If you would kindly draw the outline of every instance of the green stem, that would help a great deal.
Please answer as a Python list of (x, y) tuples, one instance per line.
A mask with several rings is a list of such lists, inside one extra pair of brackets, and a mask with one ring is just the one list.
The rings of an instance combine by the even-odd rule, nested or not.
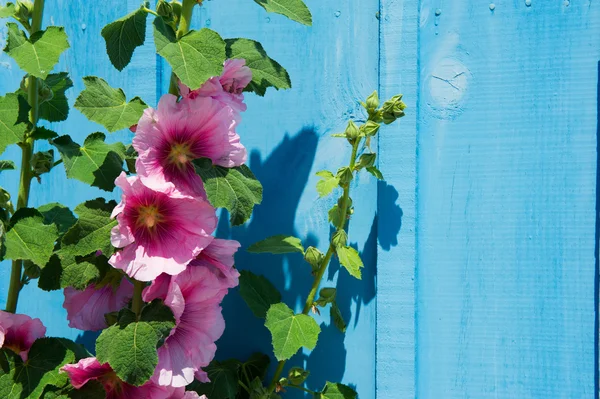
[[(192, 0), (183, 0), (180, 19), (178, 28), (176, 34), (177, 39), (181, 38), (190, 30), (193, 12), (194, 5), (201, 5), (202, 1)], [(171, 75), (169, 89), (169, 93), (179, 97), (178, 79), (176, 75), (172, 71)]]
[(139, 318), (144, 302), (142, 298), (142, 292), (145, 287), (145, 283), (140, 281), (134, 280), (134, 290), (132, 300), (132, 310)]
[(305, 392), (309, 393), (313, 395), (317, 393), (316, 392), (301, 386), (297, 385), (288, 385), (288, 387), (289, 387), (301, 390)]
[(160, 17), (160, 15), (156, 12), (155, 11), (150, 9), (146, 7), (141, 7), (141, 10), (145, 12), (153, 15), (157, 17)]
[[(303, 309), (303, 314), (308, 315), (314, 303), (316, 295), (321, 283), (324, 274), (335, 251), (335, 247), (333, 243), (334, 234), (333, 234), (327, 251), (314, 277), (312, 285)], [(336, 226), (338, 231), (344, 229), (346, 223), (349, 195), (350, 191), (349, 189), (350, 183), (349, 183), (343, 187), (343, 194), (340, 206), (341, 206), (341, 226)], [(274, 391), (277, 384), (283, 371), (286, 361), (284, 360), (279, 362), (273, 378), (268, 388), (268, 392), (271, 393)], [(361, 141), (358, 137), (353, 144), (349, 167), (352, 172), (355, 166), (357, 152)], [(301, 387), (293, 386), (299, 388)]]
[[(30, 133), (26, 135), (25, 139), (21, 144), (22, 153), (19, 189), (17, 203), (17, 210), (28, 205), (30, 191), (31, 181), (33, 177), (33, 172), (30, 164), (34, 149), (34, 140), (30, 135), (35, 131), (38, 120), (39, 105), (38, 96), (38, 83), (37, 78), (30, 76), (28, 79), (28, 101), (31, 107), (29, 117), (32, 127)], [(13, 261), (12, 264), (11, 274), (6, 306), (6, 311), (14, 313), (16, 312), (19, 294), (22, 287), (21, 281), (22, 265), (22, 261)], [(35, 0), (32, 15), (31, 27), (29, 31), (30, 36), (42, 29), (41, 28), (45, 0)]]

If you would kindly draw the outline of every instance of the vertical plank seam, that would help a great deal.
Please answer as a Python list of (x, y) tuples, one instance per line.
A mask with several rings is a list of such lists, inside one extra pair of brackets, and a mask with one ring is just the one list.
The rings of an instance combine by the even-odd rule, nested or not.
[(594, 367), (594, 385), (595, 389), (594, 398), (600, 399), (600, 351), (599, 344), (600, 324), (599, 313), (600, 299), (599, 295), (600, 275), (600, 212), (600, 60), (598, 66), (597, 99), (597, 134), (596, 138), (597, 144), (597, 157), (596, 180), (596, 208), (595, 247), (594, 304)]

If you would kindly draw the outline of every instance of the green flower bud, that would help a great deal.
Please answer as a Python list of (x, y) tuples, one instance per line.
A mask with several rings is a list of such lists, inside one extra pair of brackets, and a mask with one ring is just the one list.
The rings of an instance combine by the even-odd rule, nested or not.
[(169, 20), (173, 18), (174, 14), (173, 13), (173, 8), (171, 4), (164, 0), (159, 0), (156, 7), (156, 10), (159, 15)]
[(289, 371), (288, 375), (288, 379), (291, 384), (294, 385), (298, 385), (296, 386), (302, 385), (309, 375), (311, 373), (299, 367), (292, 367)]
[(372, 111), (378, 108), (380, 103), (380, 102), (377, 91), (374, 91), (372, 94), (367, 97), (366, 102), (366, 107), (367, 111)]
[(29, 80), (29, 76), (27, 73), (22, 79), (20, 83), (20, 89), (26, 93), (28, 92)]
[(370, 120), (368, 120), (360, 129), (362, 133), (366, 136), (375, 136), (378, 131), (380, 127), (380, 126), (377, 122)]
[(351, 141), (355, 140), (358, 136), (359, 135), (359, 131), (357, 127), (353, 121), (349, 121), (347, 127), (345, 131), (346, 137)]
[(347, 243), (347, 234), (344, 229), (339, 229), (341, 230), (336, 231), (333, 236), (332, 241), (335, 247), (345, 247)]
[(385, 124), (389, 124), (393, 122), (397, 119), (405, 115), (404, 110), (407, 106), (401, 100), (403, 95), (396, 95), (389, 100), (384, 103), (382, 107), (382, 119)]
[(343, 167), (339, 169), (336, 176), (339, 180), (341, 186), (348, 185), (351, 181), (353, 178), (353, 174), (349, 167)]
[(324, 257), (324, 255), (321, 251), (316, 248), (312, 246), (310, 246), (306, 249), (305, 253), (304, 258), (311, 266), (313, 270), (317, 270), (319, 267)]
[(38, 152), (34, 154), (31, 160), (31, 165), (34, 172), (38, 176), (42, 174), (50, 171), (53, 166), (54, 162), (54, 153), (52, 149), (51, 150), (42, 152)]
[(374, 165), (376, 158), (376, 154), (372, 153), (367, 153), (369, 154), (362, 154), (359, 159), (359, 161), (355, 167), (355, 170), (361, 170), (359, 169), (370, 167)]
[(38, 80), (40, 84), (39, 85), (38, 94), (40, 103), (45, 102), (52, 100), (54, 94), (52, 90), (44, 81), (40, 80)]
[(28, 0), (23, 0), (21, 1), (17, 1), (15, 8), (15, 13), (14, 15), (17, 20), (21, 21), (28, 22), (32, 15), (33, 11), (33, 3)]
[(24, 261), (23, 263), (25, 275), (31, 279), (35, 279), (39, 277), (41, 273), (41, 270), (39, 266), (30, 261)]
[(324, 288), (322, 288), (319, 293), (320, 297), (319, 299), (323, 299), (326, 303), (330, 303), (334, 301), (336, 296), (337, 291), (336, 288), (328, 287)]
[(10, 209), (12, 206), (10, 199), (11, 199), (10, 193), (4, 189), (0, 187), (0, 208)]

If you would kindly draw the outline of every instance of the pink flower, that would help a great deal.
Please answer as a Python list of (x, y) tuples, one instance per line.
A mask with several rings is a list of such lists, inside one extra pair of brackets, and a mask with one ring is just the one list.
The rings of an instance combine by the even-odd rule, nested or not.
[(229, 59), (224, 62), (224, 67), (221, 76), (211, 78), (198, 89), (192, 91), (180, 82), (179, 87), (181, 96), (185, 99), (193, 99), (199, 97), (211, 97), (224, 105), (229, 106), (235, 113), (237, 122), (239, 119), (239, 114), (246, 110), (246, 105), (243, 103), (244, 97), (242, 93), (244, 88), (252, 81), (252, 73), (249, 67), (245, 66), (245, 59)]
[(137, 172), (146, 186), (161, 190), (171, 182), (179, 189), (197, 196), (204, 196), (203, 183), (196, 173), (191, 160), (203, 157), (210, 158), (214, 164), (226, 167), (238, 166), (246, 162), (246, 149), (241, 145), (239, 136), (232, 130), (235, 125), (233, 111), (228, 107), (224, 107), (218, 102), (208, 97), (198, 97), (185, 102), (178, 102), (175, 96), (168, 94), (162, 97), (156, 110), (150, 108), (146, 109), (138, 124), (132, 144), (139, 154), (136, 164)]
[(216, 226), (217, 219), (214, 208), (205, 200), (181, 193), (171, 184), (167, 185), (164, 191), (156, 191), (144, 185), (139, 177), (126, 177), (123, 172), (114, 182), (123, 190), (121, 203), (113, 211), (112, 216), (117, 218), (118, 224), (111, 232), (111, 241), (114, 246), (124, 250), (116, 252), (108, 261), (116, 268), (124, 270), (127, 275), (140, 281), (151, 281), (161, 274), (176, 275), (184, 270), (189, 262), (195, 258), (214, 239), (211, 235)]
[(14, 314), (0, 310), (0, 348), (7, 348), (20, 355), (23, 360), (27, 361), (27, 354), (36, 339), (40, 338), (45, 336), (46, 329), (39, 318), (33, 319), (25, 314)]
[(92, 380), (97, 380), (102, 384), (105, 390), (107, 399), (137, 399), (141, 398), (148, 399), (206, 399), (205, 395), (201, 397), (194, 392), (186, 392), (184, 388), (176, 389), (169, 387), (158, 386), (154, 382), (150, 381), (139, 387), (131, 385), (119, 379), (112, 369), (109, 364), (100, 364), (95, 357), (81, 359), (77, 364), (69, 364), (62, 367), (61, 371), (67, 373), (74, 388), (80, 389), (87, 383)]
[(221, 311), (220, 303), (228, 289), (237, 285), (239, 274), (233, 267), (233, 256), (240, 244), (234, 241), (216, 239), (200, 255), (196, 260), (192, 261), (185, 271), (174, 277), (163, 274), (144, 290), (143, 298), (146, 302), (160, 297), (173, 312), (176, 320), (176, 326), (158, 351), (159, 362), (153, 381), (163, 386), (181, 387), (193, 382), (194, 376), (201, 381), (208, 381), (207, 374), (200, 368), (207, 366), (213, 358), (216, 350), (215, 342), (222, 334), (225, 326)]
[(99, 288), (92, 284), (82, 291), (69, 287), (65, 288), (64, 293), (65, 299), (63, 306), (67, 311), (67, 318), (69, 321), (69, 327), (87, 331), (97, 331), (108, 327), (104, 317), (106, 313), (118, 311), (127, 305), (133, 294), (133, 284), (124, 277), (116, 289), (110, 283)]

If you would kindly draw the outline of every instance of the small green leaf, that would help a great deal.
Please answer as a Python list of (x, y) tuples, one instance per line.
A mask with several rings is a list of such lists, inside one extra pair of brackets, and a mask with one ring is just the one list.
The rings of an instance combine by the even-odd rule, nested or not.
[(239, 284), (239, 290), (240, 294), (255, 316), (259, 318), (265, 318), (268, 310), (270, 306), (281, 301), (281, 295), (272, 283), (265, 277), (260, 275), (256, 275), (251, 272), (243, 269), (240, 273)]
[(86, 88), (81, 92), (76, 101), (74, 107), (80, 111), (90, 120), (102, 125), (110, 132), (114, 132), (137, 124), (144, 111), (148, 107), (139, 97), (135, 97), (129, 102), (126, 101), (126, 96), (122, 89), (114, 89), (103, 79), (93, 76), (88, 76), (83, 78)]
[(143, 308), (138, 322), (134, 313), (126, 308), (119, 311), (119, 320), (116, 324), (104, 330), (96, 341), (96, 357), (100, 363), (109, 363), (119, 378), (132, 385), (139, 386), (145, 383), (151, 377), (158, 362), (157, 349), (159, 343), (167, 337), (175, 324), (174, 317), (170, 309), (159, 300), (155, 300)]
[(38, 126), (37, 126), (35, 130), (30, 136), (36, 140), (49, 140), (58, 137), (57, 133), (51, 130), (44, 127)]
[(338, 177), (334, 176), (330, 171), (323, 170), (315, 173), (322, 178), (322, 179), (317, 182), (317, 191), (321, 197), (327, 196), (339, 185), (339, 181)]
[[(26, 93), (19, 89), (14, 93), (18, 95), (19, 111), (19, 115), (16, 124), (20, 123), (29, 124), (29, 119), (31, 107), (28, 102), (27, 97), (27, 93)], [(23, 78), (26, 79), (28, 75)]]
[(6, 236), (5, 244), (6, 248), (5, 258), (15, 260), (30, 260), (38, 266), (43, 267), (49, 260), (53, 250), (54, 244), (58, 237), (58, 231), (55, 225), (45, 225), (43, 216), (36, 210), (32, 208), (21, 208), (15, 213), (11, 219), (11, 224)]
[(23, 140), (27, 127), (24, 123), (18, 123), (19, 115), (19, 102), (18, 95), (14, 93), (7, 93), (4, 97), (0, 97), (0, 155), (4, 152), (7, 146), (17, 143)]
[(351, 388), (347, 386), (340, 383), (335, 383), (327, 382), (321, 394), (320, 399), (357, 399), (357, 393)]
[(104, 143), (106, 136), (102, 133), (97, 132), (89, 135), (85, 140), (83, 147), (72, 141), (71, 137), (67, 135), (56, 138), (53, 143), (60, 153), (63, 160), (67, 177), (76, 179), (106, 191), (112, 191), (115, 186), (114, 181), (123, 170), (123, 163), (125, 156), (125, 146), (119, 142), (111, 144)]
[(346, 268), (351, 275), (357, 279), (361, 279), (361, 268), (364, 267), (363, 263), (359, 255), (357, 250), (351, 247), (348, 246), (344, 247), (340, 247), (336, 248), (336, 252), (338, 256), (341, 265)]
[(240, 387), (238, 383), (238, 370), (240, 367), (240, 361), (231, 358), (230, 360), (220, 361), (213, 360), (204, 370), (208, 375), (210, 382), (206, 383), (201, 383), (195, 382), (186, 390), (191, 390), (196, 392), (200, 395), (206, 395), (207, 398), (216, 399), (235, 399)]
[(108, 263), (108, 258), (103, 255), (96, 256), (94, 253), (85, 257), (80, 257), (64, 256), (61, 260), (61, 266), (62, 270), (60, 278), (60, 284), (61, 288), (72, 287), (79, 290), (83, 290), (90, 284), (100, 281), (109, 271), (114, 270)]
[(312, 16), (309, 9), (302, 0), (253, 0), (258, 4), (263, 7), (266, 11), (280, 14), (285, 16), (290, 19), (308, 26), (312, 26)]
[(78, 359), (74, 350), (81, 353), (82, 347), (77, 348), (76, 344), (66, 339), (58, 338), (40, 338), (35, 341), (28, 352), (28, 360), (24, 363), (20, 356), (7, 349), (0, 351), (0, 390), (0, 397), (10, 399), (33, 398), (39, 398), (47, 385), (63, 387), (68, 381), (68, 376), (59, 369), (66, 364), (74, 362)]
[(108, 257), (114, 252), (114, 248), (111, 244), (110, 239), (110, 230), (117, 224), (116, 220), (111, 219), (111, 213), (114, 207), (117, 205), (115, 201), (107, 201), (103, 198), (97, 198), (97, 199), (84, 202), (75, 208), (75, 212), (79, 217), (77, 223), (69, 229), (62, 239), (59, 254), (63, 260), (66, 256), (86, 256), (99, 250)]
[(51, 203), (44, 205), (37, 208), (44, 218), (44, 224), (48, 225), (55, 224), (58, 230), (59, 236), (65, 234), (69, 228), (71, 228), (77, 221), (71, 210), (67, 207), (58, 203)]
[(65, 93), (69, 88), (73, 87), (73, 83), (67, 72), (59, 72), (61, 73), (49, 74), (45, 81), (46, 86), (52, 91), (53, 95), (51, 99), (40, 104), (39, 109), (39, 118), (52, 122), (57, 122), (66, 120), (69, 113), (69, 107), (68, 100)]
[(285, 360), (290, 358), (303, 346), (309, 349), (314, 349), (320, 332), (320, 327), (312, 317), (302, 314), (295, 315), (289, 307), (283, 303), (279, 303), (271, 306), (267, 313), (265, 325), (272, 334), (272, 341), (275, 357), (280, 361)]
[(193, 90), (197, 89), (210, 77), (220, 75), (223, 69), (223, 63), (225, 59), (225, 43), (218, 33), (207, 28), (196, 31), (192, 30), (178, 40), (172, 28), (164, 22), (163, 18), (157, 17), (154, 22), (154, 39), (157, 53), (163, 57), (170, 65), (181, 82)]
[(372, 167), (373, 167), (374, 164), (376, 159), (376, 154), (372, 153), (368, 153), (366, 154), (362, 154), (354, 168), (354, 170), (359, 170), (363, 168)]
[(300, 239), (296, 237), (283, 235), (275, 235), (253, 244), (248, 247), (247, 251), (253, 253), (263, 253), (282, 254), (296, 252), (304, 254), (304, 248)]
[(0, 160), (0, 171), (10, 170), (14, 170), (16, 167), (15, 163), (13, 161), (7, 160)]
[(239, 373), (240, 379), (247, 377), (251, 381), (257, 377), (263, 380), (266, 376), (267, 371), (270, 363), (270, 358), (265, 354), (258, 352), (252, 354), (248, 360), (241, 364), (241, 368)]
[(0, 18), (7, 18), (12, 16), (15, 12), (15, 5), (11, 2), (9, 2), (4, 5), (0, 7)]
[(384, 178), (381, 172), (378, 168), (374, 166), (371, 166), (366, 168), (366, 171), (373, 175), (375, 177), (379, 180), (384, 180)]
[(334, 205), (328, 212), (328, 218), (331, 223), (336, 227), (342, 227), (343, 225), (341, 218), (342, 218), (342, 213), (338, 205)]
[(255, 204), (260, 204), (262, 200), (262, 186), (247, 166), (243, 165), (232, 168), (226, 168), (219, 166), (213, 165), (210, 159), (204, 158), (193, 161), (197, 173), (202, 179), (209, 202), (216, 208), (224, 208), (228, 210), (230, 214), (230, 221), (232, 225), (238, 225), (242, 224), (249, 219)]
[(8, 34), (7, 43), (4, 51), (14, 59), (21, 69), (38, 78), (45, 79), (57, 63), (62, 52), (69, 48), (67, 36), (62, 27), (51, 26), (44, 30), (35, 33), (28, 39), (15, 23), (8, 23)]
[(331, 305), (330, 314), (333, 324), (337, 327), (340, 332), (345, 333), (346, 331), (346, 327), (347, 327), (340, 310), (336, 302), (332, 300)]
[(225, 39), (227, 58), (234, 59), (246, 59), (246, 65), (252, 70), (252, 80), (245, 90), (252, 91), (261, 96), (264, 96), (267, 88), (272, 87), (278, 90), (291, 88), (291, 82), (287, 71), (278, 63), (269, 57), (259, 42), (248, 39), (241, 38)]
[(129, 64), (136, 47), (143, 45), (145, 40), (147, 14), (141, 7), (135, 11), (107, 25), (102, 29), (101, 34), (106, 42), (106, 50), (112, 64), (120, 71)]

